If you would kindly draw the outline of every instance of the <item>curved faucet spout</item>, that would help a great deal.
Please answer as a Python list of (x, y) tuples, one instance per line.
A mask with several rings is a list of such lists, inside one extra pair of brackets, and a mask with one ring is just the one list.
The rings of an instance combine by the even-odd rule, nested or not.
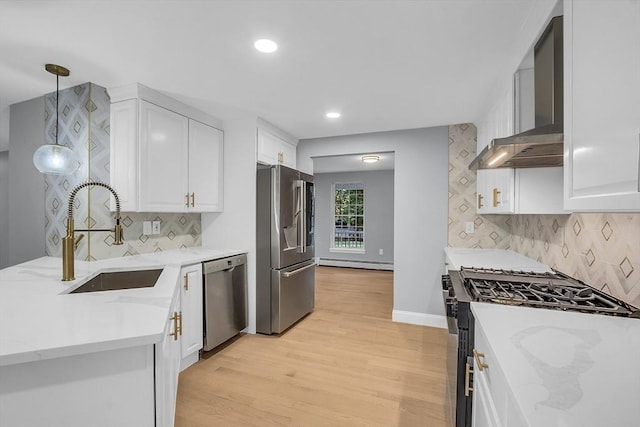
[[(123, 245), (123, 230), (121, 225), (120, 200), (115, 190), (109, 185), (105, 183), (96, 181), (87, 181), (74, 187), (70, 193), (68, 204), (68, 211), (66, 236), (62, 240), (63, 275), (62, 280), (65, 281), (74, 280), (74, 251), (77, 243), (80, 239), (75, 240), (75, 234), (73, 214), (73, 208), (76, 195), (83, 188), (93, 186), (98, 186), (108, 189), (114, 196), (116, 203), (115, 227), (111, 229), (94, 229), (93, 231), (110, 231), (114, 232), (114, 245)], [(77, 230), (78, 231), (91, 231), (93, 230)]]

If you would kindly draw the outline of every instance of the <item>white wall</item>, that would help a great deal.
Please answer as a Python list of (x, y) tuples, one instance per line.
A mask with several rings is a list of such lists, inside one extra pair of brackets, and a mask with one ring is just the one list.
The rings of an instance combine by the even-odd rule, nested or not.
[(441, 294), (440, 276), (443, 272), (444, 258), (444, 248), (447, 243), (448, 165), (448, 127), (428, 128), (301, 140), (298, 146), (297, 163), (300, 170), (311, 173), (313, 169), (312, 157), (386, 151), (395, 151), (394, 208), (394, 320), (442, 327), (446, 327)]
[(7, 267), (9, 263), (8, 227), (9, 221), (9, 193), (8, 176), (9, 178), (8, 167), (8, 151), (0, 151), (0, 269)]
[[(315, 174), (315, 237), (315, 255), (323, 259), (365, 261), (376, 263), (393, 263), (393, 196), (394, 170), (379, 170), (375, 171), (331, 173)], [(365, 254), (353, 253), (330, 252), (330, 247), (333, 234), (333, 186), (337, 183), (364, 183), (365, 193)], [(379, 255), (379, 249), (383, 249), (383, 254)]]
[(202, 214), (202, 240), (203, 246), (228, 249), (240, 249), (248, 251), (247, 260), (249, 324), (246, 332), (255, 333), (256, 329), (255, 295), (256, 217), (256, 119), (250, 120), (224, 122), (224, 213)]
[(13, 104), (10, 108), (11, 113), (10, 120), (9, 176), (8, 206), (9, 220), (8, 240), (2, 241), (2, 245), (9, 245), (9, 266), (40, 257), (45, 255), (44, 210), (44, 177), (37, 170), (33, 164), (32, 157), (36, 149), (44, 143), (44, 96), (21, 103)]

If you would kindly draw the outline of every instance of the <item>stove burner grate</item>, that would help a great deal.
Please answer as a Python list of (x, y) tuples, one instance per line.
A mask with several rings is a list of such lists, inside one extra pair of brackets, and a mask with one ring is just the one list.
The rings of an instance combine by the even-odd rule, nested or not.
[(484, 269), (466, 269), (461, 270), (464, 284), (473, 300), (511, 305), (516, 305), (616, 315), (629, 316), (635, 311), (631, 306), (584, 283), (558, 272), (546, 273), (540, 273)]

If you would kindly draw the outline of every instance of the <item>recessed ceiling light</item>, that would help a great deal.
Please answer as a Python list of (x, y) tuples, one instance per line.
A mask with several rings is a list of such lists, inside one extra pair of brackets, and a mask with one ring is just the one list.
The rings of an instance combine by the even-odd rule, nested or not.
[(259, 51), (265, 53), (271, 53), (275, 52), (278, 48), (278, 46), (274, 41), (267, 39), (258, 39), (254, 44), (255, 48)]
[(333, 112), (328, 112), (326, 113), (326, 117), (332, 119), (336, 119), (342, 116), (341, 115), (339, 112), (337, 112), (331, 111)]
[(366, 163), (374, 163), (379, 161), (380, 160), (380, 156), (374, 155), (364, 155), (366, 156), (362, 156), (362, 161)]

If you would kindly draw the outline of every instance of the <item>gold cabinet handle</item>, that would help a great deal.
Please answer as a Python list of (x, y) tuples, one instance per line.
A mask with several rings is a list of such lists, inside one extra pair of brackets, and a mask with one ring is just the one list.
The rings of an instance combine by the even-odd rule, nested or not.
[(178, 334), (182, 335), (181, 334), (181, 330), (179, 328), (178, 322), (179, 316), (178, 312), (174, 312), (173, 316), (170, 318), (173, 322), (173, 327), (174, 331), (169, 335), (174, 337), (174, 341), (178, 340)]
[(485, 354), (477, 351), (474, 347), (473, 352), (473, 353), (476, 364), (475, 364), (479, 371), (483, 371), (484, 369), (489, 368), (489, 365), (480, 360), (485, 358)]
[(195, 194), (193, 191), (191, 194), (191, 207), (195, 207)]
[(496, 207), (500, 204), (499, 199), (499, 195), (502, 193), (497, 189), (499, 188), (494, 188), (493, 191), (493, 207)]
[(185, 206), (188, 207), (189, 207), (189, 194), (187, 193), (185, 197), (186, 199)]
[(185, 291), (188, 291), (189, 289), (189, 278), (188, 274), (185, 274), (184, 277), (184, 287)]
[(182, 312), (179, 312), (178, 317), (178, 331), (180, 336), (182, 336), (183, 328), (183, 316)]
[(467, 361), (465, 369), (465, 396), (469, 398), (470, 394), (473, 390), (472, 386), (470, 384), (471, 376), (473, 373), (473, 371), (469, 363)]
[(484, 197), (482, 196), (484, 195), (478, 194), (478, 209), (480, 209), (484, 207), (483, 203), (482, 202)]

